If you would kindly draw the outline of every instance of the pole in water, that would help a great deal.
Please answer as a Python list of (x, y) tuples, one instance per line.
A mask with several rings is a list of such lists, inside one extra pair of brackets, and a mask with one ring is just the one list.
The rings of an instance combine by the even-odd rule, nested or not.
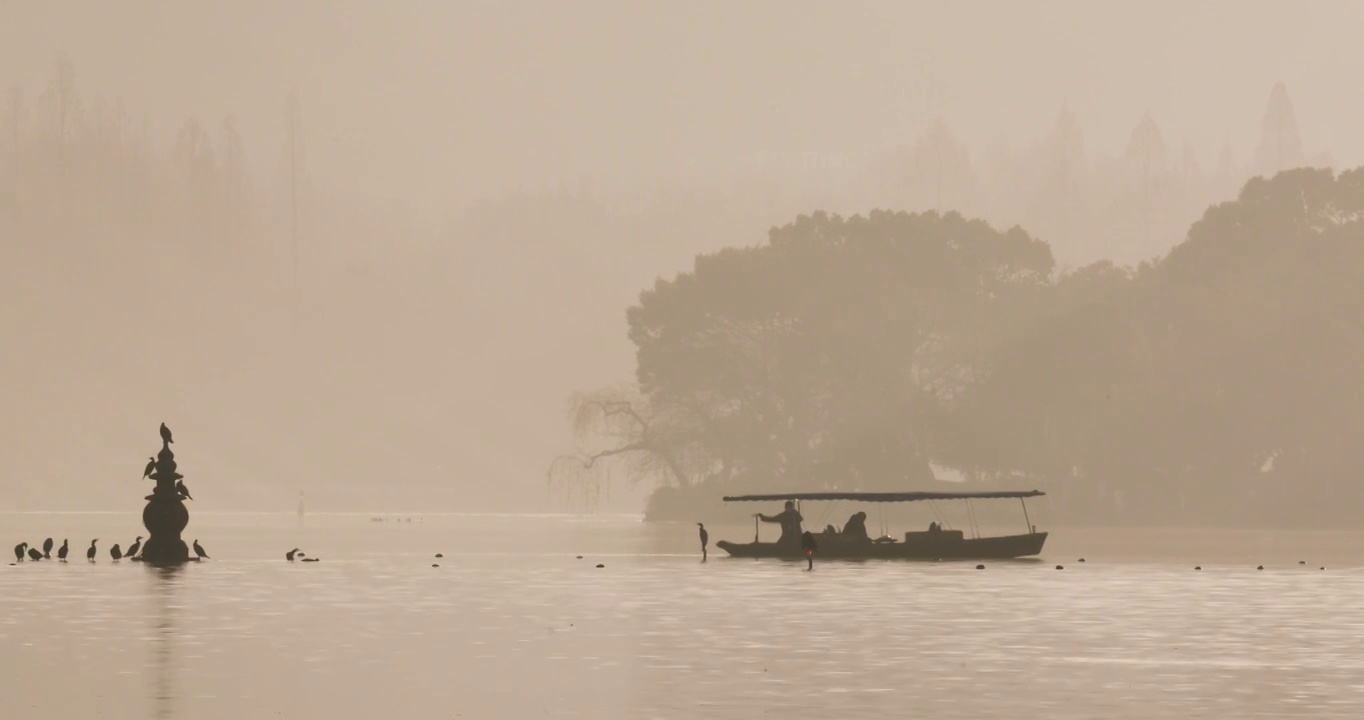
[(755, 533), (754, 544), (759, 544), (759, 516), (755, 512), (754, 516), (755, 528)]

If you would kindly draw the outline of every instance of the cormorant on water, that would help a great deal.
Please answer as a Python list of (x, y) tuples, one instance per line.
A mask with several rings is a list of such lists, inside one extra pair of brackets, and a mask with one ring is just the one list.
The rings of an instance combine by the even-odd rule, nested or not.
[(98, 541), (98, 539), (93, 539), (91, 544), (86, 553), (88, 561), (93, 562), (95, 561), (96, 553), (96, 544)]
[(69, 551), (68, 540), (64, 539), (63, 543), (58, 550), (58, 558), (60, 561), (65, 562)]
[(183, 481), (177, 481), (176, 486), (176, 490), (185, 497), (193, 501), (193, 499)]
[(110, 549), (110, 554), (113, 560), (120, 560), (122, 556), (119, 544), (115, 543)]
[(200, 545), (196, 539), (195, 539), (192, 546), (194, 551), (199, 559), (209, 558), (208, 554), (204, 550)]
[(35, 548), (29, 548), (27, 552), (29, 557), (34, 561), (40, 561), (43, 557), (42, 553)]
[(53, 539), (49, 537), (44, 541), (43, 546), (43, 550), (42, 555), (44, 559), (50, 559), (50, 554), (53, 547), (54, 543)]
[(164, 442), (168, 444), (173, 444), (172, 434), (169, 428), (168, 428), (163, 421), (160, 426), (160, 435)]
[(149, 457), (149, 461), (145, 467), (144, 471), (144, 475), (141, 477), (144, 479), (148, 478), (155, 469), (156, 461), (154, 457)]
[(801, 548), (807, 559), (808, 565), (807, 570), (813, 570), (813, 554), (818, 551), (818, 546), (813, 534), (809, 531), (804, 531), (801, 536)]
[(702, 523), (697, 523), (699, 530), (699, 535), (703, 556), (703, 561), (707, 557), (708, 533)]
[(133, 544), (130, 545), (125, 555), (127, 557), (131, 559), (136, 555), (141, 546), (142, 536), (138, 536)]
[(22, 542), (14, 547), (14, 552), (17, 562), (23, 562), (25, 559), (25, 552), (27, 549), (27, 542)]
[(290, 551), (286, 553), (286, 560), (292, 562), (294, 561), (296, 553), (300, 552), (298, 548), (295, 548)]

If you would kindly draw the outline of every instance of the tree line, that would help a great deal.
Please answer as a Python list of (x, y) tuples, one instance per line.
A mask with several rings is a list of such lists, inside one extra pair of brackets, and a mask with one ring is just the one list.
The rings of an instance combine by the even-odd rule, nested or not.
[(552, 480), (599, 489), (612, 472), (658, 487), (649, 514), (668, 518), (681, 508), (734, 492), (789, 489), (878, 490), (919, 487), (947, 474), (974, 486), (1039, 488), (1051, 493), (1053, 510), (1072, 522), (1267, 523), (1352, 522), (1364, 492), (1364, 455), (1355, 439), (1364, 422), (1364, 282), (1364, 168), (1343, 173), (1303, 167), (1247, 182), (1235, 200), (1212, 206), (1168, 255), (1129, 270), (1106, 261), (1060, 273), (1048, 245), (1018, 227), (1004, 230), (954, 214), (874, 211), (864, 216), (808, 215), (771, 231), (767, 243), (699, 256), (691, 270), (645, 290), (626, 316), (637, 365), (633, 383), (577, 394), (569, 405), (578, 448), (550, 466)]

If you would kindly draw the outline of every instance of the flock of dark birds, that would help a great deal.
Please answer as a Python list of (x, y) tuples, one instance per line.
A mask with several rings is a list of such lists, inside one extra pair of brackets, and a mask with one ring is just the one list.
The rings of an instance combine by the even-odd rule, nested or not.
[[(14, 551), (16, 562), (50, 560), (54, 543), (53, 538), (47, 538), (44, 542), (41, 551), (25, 542), (16, 545)], [(121, 550), (119, 544), (114, 544), (109, 550), (110, 557), (115, 561), (126, 560), (141, 561), (138, 553), (142, 546), (143, 536), (138, 536), (125, 552)], [(285, 554), (285, 559), (290, 562), (298, 561), (307, 562), (320, 562), (318, 558), (308, 557), (298, 548), (293, 548)], [(58, 562), (66, 562), (69, 552), (69, 542), (65, 539), (56, 552)], [(196, 538), (191, 546), (198, 560), (211, 559)], [(94, 539), (87, 550), (86, 557), (89, 562), (96, 562), (98, 539)]]
[[(46, 538), (40, 551), (26, 542), (22, 542), (14, 547), (16, 562), (52, 560), (53, 538)], [(116, 543), (109, 550), (110, 557), (115, 561), (123, 559), (140, 561), (138, 554), (142, 547), (143, 536), (138, 536), (126, 551), (121, 550), (120, 545)], [(66, 562), (69, 552), (69, 541), (65, 539), (56, 552), (58, 562)], [(93, 539), (86, 553), (87, 561), (96, 562), (98, 539)], [(198, 560), (211, 559), (196, 539), (192, 546)]]

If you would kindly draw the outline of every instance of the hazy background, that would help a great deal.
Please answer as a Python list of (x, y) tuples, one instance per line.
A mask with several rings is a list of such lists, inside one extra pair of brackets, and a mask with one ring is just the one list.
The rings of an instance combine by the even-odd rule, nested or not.
[[(1300, 146), (1290, 160), (1346, 168), (1364, 164), (1364, 102), (1346, 74), (1364, 66), (1364, 8), (1356, 3), (790, 3), (485, 3), (237, 2), (213, 8), (166, 3), (1, 2), (0, 79), (7, 87), (0, 158), (0, 326), (4, 332), (0, 484), (12, 509), (120, 508), (141, 505), (131, 488), (164, 420), (176, 431), (182, 470), (197, 499), (218, 509), (292, 509), (299, 489), (319, 508), (545, 509), (558, 506), (544, 481), (548, 460), (571, 443), (562, 408), (571, 391), (628, 379), (634, 368), (623, 312), (654, 279), (687, 269), (696, 253), (763, 242), (767, 228), (811, 211), (958, 209), (1004, 227), (1020, 222), (1070, 267), (1106, 257), (1129, 264), (1166, 253), (1210, 203), (1232, 198), (1246, 178), (1284, 164), (1263, 154), (1266, 105), (1277, 82), (1291, 99)], [(1158, 158), (1156, 173), (1179, 179), (1139, 229), (1128, 212), (1095, 212), (1064, 223), (1030, 196), (1036, 184), (1018, 170), (1041, 152), (1079, 163), (1097, 208), (1130, 206), (1132, 157)], [(290, 272), (289, 94), (298, 98), (298, 286)], [(68, 93), (59, 92), (59, 57), (69, 59)]]

